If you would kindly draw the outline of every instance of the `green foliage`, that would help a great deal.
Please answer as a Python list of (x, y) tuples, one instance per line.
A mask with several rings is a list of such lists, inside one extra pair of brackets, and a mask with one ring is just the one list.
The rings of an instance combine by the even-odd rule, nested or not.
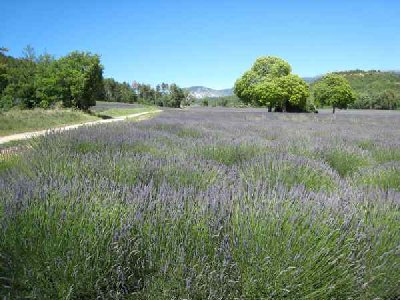
[(291, 74), (291, 67), (287, 62), (279, 58), (269, 56), (258, 58), (250, 70), (245, 72), (242, 77), (237, 80), (234, 87), (234, 92), (244, 103), (259, 106), (268, 106), (270, 110), (274, 107), (276, 111), (307, 111), (307, 99), (309, 96), (308, 86), (305, 81), (298, 76)]
[(373, 93), (365, 92), (358, 94), (356, 100), (352, 106), (353, 108), (360, 109), (379, 109), (394, 110), (400, 108), (400, 93), (396, 90), (386, 90), (381, 92), (377, 90)]
[(274, 106), (279, 108), (283, 111), (304, 111), (306, 108), (307, 99), (309, 96), (309, 91), (308, 86), (305, 81), (296, 75), (290, 74), (286, 76), (280, 77), (276, 80), (275, 92), (277, 93), (270, 99), (275, 99), (275, 102), (269, 102)]
[(326, 75), (315, 83), (313, 91), (315, 101), (322, 105), (329, 105), (333, 107), (333, 112), (335, 112), (335, 108), (346, 108), (355, 101), (355, 97), (351, 87), (349, 83), (346, 78), (340, 75), (334, 73)]
[(198, 99), (195, 100), (195, 103), (205, 107), (209, 106), (210, 107), (244, 107), (244, 103), (235, 95), (231, 95), (233, 96), (212, 97), (206, 97)]
[(260, 101), (261, 100), (255, 97), (255, 93), (256, 85), (261, 82), (262, 78), (255, 72), (253, 70), (249, 70), (244, 73), (235, 83), (234, 88), (234, 93), (246, 104), (257, 105), (257, 106), (261, 105)]
[(371, 70), (370, 71), (352, 70), (338, 73), (346, 78), (350, 84), (356, 95), (355, 103), (350, 107), (360, 109), (400, 109), (400, 91), (399, 87), (400, 83), (400, 75), (395, 73)]
[(134, 82), (131, 87), (127, 82), (120, 83), (111, 78), (103, 79), (103, 67), (100, 63), (100, 57), (87, 52), (74, 51), (63, 57), (56, 59), (47, 53), (37, 57), (32, 47), (28, 46), (24, 51), (24, 58), (15, 58), (5, 55), (7, 49), (1, 48), (0, 53), (0, 109), (7, 110), (15, 106), (23, 108), (33, 108), (37, 107), (50, 108), (60, 101), (64, 107), (72, 107), (86, 110), (95, 105), (96, 100), (104, 100), (110, 102), (121, 102), (132, 103), (138, 101), (142, 103), (176, 108), (191, 105), (192, 99), (188, 92), (174, 84), (165, 84), (157, 85), (155, 89), (149, 85)]
[(100, 59), (98, 55), (93, 55), (89, 53), (79, 52), (75, 51), (64, 57), (58, 61), (58, 71), (59, 69), (58, 79), (61, 84), (62, 94), (62, 102), (65, 107), (71, 107), (71, 106), (86, 110), (91, 106), (96, 105), (96, 99), (99, 99), (103, 93), (103, 83), (102, 72), (103, 68), (100, 64)]
[(182, 106), (188, 106), (191, 104), (192, 100), (189, 94), (189, 92), (181, 88), (175, 84), (170, 84), (164, 83), (157, 85), (155, 89), (149, 85), (145, 84), (139, 84), (135, 82), (132, 84), (134, 92), (137, 96), (140, 103), (155, 105), (166, 107), (178, 108)]
[(35, 87), (34, 82), (36, 70), (36, 64), (34, 61), (24, 58), (16, 60), (17, 59), (8, 59), (6, 71), (7, 75), (7, 84), (2, 92), (1, 107), (6, 109), (15, 106), (20, 106), (24, 108), (31, 108), (36, 106), (37, 102), (35, 95)]
[(7, 62), (8, 60), (4, 53), (8, 50), (1, 48), (0, 51), (0, 97), (3, 90), (4, 90), (8, 83), (7, 66)]
[(291, 72), (291, 66), (285, 61), (277, 57), (267, 56), (265, 57), (261, 57), (257, 59), (253, 65), (252, 69), (260, 78), (271, 77), (280, 77), (289, 75)]
[(125, 82), (121, 83), (120, 83), (116, 81), (112, 78), (107, 78), (103, 80), (104, 86), (104, 100), (110, 102), (121, 102), (132, 103), (137, 102), (137, 96), (132, 89), (129, 84)]
[(103, 81), (102, 74), (103, 68), (100, 62), (99, 56), (88, 53), (75, 51), (57, 60), (50, 55), (46, 54), (36, 57), (33, 48), (29, 46), (24, 50), (25, 56), (22, 58), (13, 58), (0, 54), (0, 89), (1, 95), (0, 108), (9, 109), (14, 106), (19, 106), (23, 108), (31, 108), (38, 107), (47, 108), (61, 101), (65, 107), (73, 107), (86, 110), (91, 106), (95, 105), (95, 101), (100, 98), (103, 92)]
[(40, 102), (35, 105), (44, 108), (48, 108), (53, 104), (62, 101), (61, 94), (61, 87), (58, 83), (57, 72), (58, 74), (57, 64), (55, 60), (52, 56), (46, 54), (39, 57), (37, 64), (37, 71), (35, 75), (34, 85), (35, 87), (35, 97)]
[(181, 102), (185, 99), (186, 96), (184, 90), (176, 85), (177, 84), (171, 84), (169, 90), (170, 93), (169, 94), (164, 103), (166, 104), (165, 106), (171, 107), (178, 108), (181, 106)]

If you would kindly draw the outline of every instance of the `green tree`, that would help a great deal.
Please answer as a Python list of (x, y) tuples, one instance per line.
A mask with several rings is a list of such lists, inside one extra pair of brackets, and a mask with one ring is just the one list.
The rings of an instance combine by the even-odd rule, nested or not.
[(91, 59), (92, 61), (84, 75), (84, 81), (83, 92), (81, 97), (77, 103), (77, 107), (86, 110), (91, 106), (96, 106), (96, 100), (100, 99), (104, 93), (103, 78), (102, 74), (104, 69), (100, 63), (99, 57), (95, 56)]
[(166, 106), (171, 107), (178, 108), (180, 107), (182, 102), (185, 100), (186, 96), (184, 90), (176, 85), (177, 84), (171, 84), (169, 88), (170, 93), (169, 94), (168, 101)]
[(6, 72), (7, 84), (4, 88), (1, 101), (3, 107), (9, 108), (9, 107), (18, 105), (23, 108), (32, 108), (36, 106), (37, 102), (35, 96), (35, 87), (34, 83), (36, 70), (36, 62), (29, 58), (23, 58), (21, 59), (8, 60), (7, 63)]
[(130, 85), (126, 82), (122, 82), (124, 83), (117, 83), (117, 92), (118, 90), (117, 96), (117, 100), (118, 102), (122, 102), (133, 103), (137, 101), (137, 97)]
[(188, 92), (181, 88), (175, 84), (170, 84), (162, 83), (158, 85), (154, 88), (147, 84), (141, 84), (135, 83), (133, 90), (140, 103), (151, 104), (168, 107), (173, 107), (178, 108), (182, 106), (187, 106), (191, 104), (192, 100)]
[(66, 56), (58, 60), (47, 54), (37, 56), (32, 46), (28, 46), (24, 49), (22, 58), (13, 58), (4, 54), (6, 49), (0, 48), (0, 108), (7, 109), (17, 105), (26, 108), (41, 107), (46, 108), (58, 101), (61, 101), (65, 107), (72, 107), (86, 109), (95, 104), (96, 99), (101, 98), (104, 93), (103, 88), (102, 67), (99, 56), (88, 53), (80, 52), (73, 52)]
[(155, 96), (156, 92), (150, 85), (146, 84), (138, 84), (137, 89), (138, 97), (140, 101), (141, 102), (145, 103), (156, 104), (156, 98)]
[(259, 106), (267, 106), (270, 112), (274, 107), (276, 111), (305, 111), (307, 107), (307, 98), (309, 94), (308, 86), (305, 81), (298, 76), (291, 74), (291, 66), (285, 61), (279, 58), (270, 56), (258, 58), (251, 69), (245, 72), (242, 77), (237, 80), (234, 87), (234, 92), (244, 103)]
[(54, 57), (48, 54), (40, 55), (37, 61), (37, 66), (36, 70), (34, 83), (35, 93), (35, 98), (38, 106), (43, 108), (47, 108), (57, 102), (62, 101), (61, 94), (61, 87), (58, 82), (57, 74), (58, 70), (58, 64)]
[(58, 61), (58, 81), (60, 85), (63, 105), (67, 107), (73, 106), (85, 110), (96, 104), (96, 99), (101, 99), (102, 95), (104, 95), (103, 76), (102, 77), (103, 68), (101, 64), (99, 56), (86, 52), (81, 52), (75, 51), (64, 57)]
[(348, 81), (341, 75), (332, 73), (327, 75), (323, 77), (315, 83), (313, 91), (314, 99), (318, 102), (323, 105), (328, 105), (332, 106), (332, 112), (335, 113), (335, 109), (338, 108), (342, 109), (347, 107), (355, 101), (355, 96), (353, 91)]
[(256, 92), (256, 85), (260, 83), (263, 79), (258, 73), (252, 70), (248, 70), (235, 82), (234, 89), (234, 93), (241, 99), (243, 103), (257, 106), (261, 105), (264, 101), (258, 97), (255, 96)]
[(189, 106), (194, 102), (194, 98), (190, 93), (188, 90), (183, 90), (184, 96), (183, 100), (181, 102), (181, 106)]
[(288, 75), (291, 73), (291, 67), (287, 62), (282, 59), (281, 59), (277, 57), (268, 56), (264, 57), (261, 57), (256, 60), (252, 67), (252, 71), (253, 71), (262, 78), (265, 78), (266, 76), (275, 77), (280, 77)]
[(381, 108), (382, 109), (393, 110), (399, 108), (400, 108), (400, 96), (397, 94), (396, 96), (396, 92), (392, 90), (387, 90), (379, 94), (380, 109)]
[(7, 66), (8, 57), (4, 54), (8, 51), (8, 49), (4, 47), (0, 47), (0, 99), (1, 97), (2, 91), (4, 90), (8, 83)]
[(103, 80), (104, 90), (103, 98), (105, 101), (112, 102), (119, 102), (118, 95), (118, 82), (117, 82), (112, 78), (106, 78)]
[[(273, 78), (269, 78), (262, 81), (248, 88), (247, 94), (254, 99), (250, 102), (259, 106), (268, 106), (268, 111), (272, 111), (272, 108), (282, 107), (281, 99), (282, 97), (282, 92), (278, 84), (278, 80)], [(241, 97), (237, 94), (240, 99)]]
[(277, 78), (277, 84), (279, 95), (277, 106), (283, 110), (281, 111), (305, 111), (307, 103), (307, 98), (310, 96), (308, 84), (301, 78), (297, 75), (289, 74), (288, 75)]

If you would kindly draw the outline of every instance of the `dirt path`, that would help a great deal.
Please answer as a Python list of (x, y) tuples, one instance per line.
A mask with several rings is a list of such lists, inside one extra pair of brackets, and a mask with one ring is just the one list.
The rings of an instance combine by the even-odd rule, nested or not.
[(100, 120), (77, 124), (54, 128), (44, 130), (29, 132), (20, 133), (6, 136), (0, 137), (0, 145), (8, 142), (20, 140), (24, 140), (38, 136), (44, 135), (49, 132), (60, 132), (64, 131), (78, 128), (84, 126), (89, 126), (99, 124), (109, 123), (121, 121), (125, 120), (129, 118), (138, 117), (145, 115), (160, 112), (162, 111), (160, 110), (138, 113), (125, 116), (116, 117), (111, 119)]

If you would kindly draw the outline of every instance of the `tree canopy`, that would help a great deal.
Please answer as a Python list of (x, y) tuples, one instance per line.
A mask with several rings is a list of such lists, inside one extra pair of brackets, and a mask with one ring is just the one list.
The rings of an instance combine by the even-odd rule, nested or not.
[(328, 105), (332, 106), (334, 114), (336, 108), (346, 108), (355, 101), (355, 96), (351, 87), (349, 83), (342, 75), (336, 74), (331, 73), (326, 75), (316, 82), (314, 86), (313, 93), (315, 101), (316, 101), (322, 105)]
[(103, 80), (104, 86), (104, 94), (102, 99), (106, 101), (113, 102), (123, 102), (132, 103), (137, 102), (138, 98), (132, 87), (131, 87), (129, 83), (125, 82), (122, 83), (118, 82), (112, 78), (107, 78)]
[(57, 60), (52, 56), (48, 54), (41, 55), (37, 57), (32, 47), (29, 46), (24, 49), (24, 56), (21, 58), (13, 58), (0, 52), (0, 108), (9, 108), (15, 106), (20, 106), (24, 108), (42, 107), (46, 108), (60, 101), (66, 107), (75, 107), (81, 109), (86, 109), (95, 104), (96, 99), (100, 98), (103, 92), (103, 67), (100, 63), (100, 56), (86, 52), (81, 52), (75, 51)]
[(276, 77), (280, 77), (288, 75), (291, 73), (291, 67), (288, 62), (287, 62), (282, 59), (275, 57), (269, 56), (265, 56), (267, 57), (261, 57), (256, 60), (252, 67), (252, 71), (254, 71), (258, 76), (262, 77), (262, 78), (267, 76)]
[(104, 101), (121, 102), (126, 102), (130, 103), (135, 102), (139, 102), (145, 104), (155, 105), (167, 107), (173, 107), (177, 108), (190, 105), (191, 99), (189, 92), (181, 88), (175, 84), (171, 84), (165, 83), (157, 84), (155, 88), (148, 84), (133, 82), (130, 86), (127, 82), (119, 83), (112, 78), (108, 78), (104, 80)]
[(291, 66), (285, 61), (276, 57), (267, 56), (258, 58), (253, 65), (251, 69), (245, 72), (236, 82), (234, 88), (235, 93), (244, 103), (259, 106), (268, 106), (270, 111), (274, 107), (276, 111), (306, 111), (307, 107), (307, 99), (309, 96), (309, 89), (307, 83), (300, 77), (291, 73)]

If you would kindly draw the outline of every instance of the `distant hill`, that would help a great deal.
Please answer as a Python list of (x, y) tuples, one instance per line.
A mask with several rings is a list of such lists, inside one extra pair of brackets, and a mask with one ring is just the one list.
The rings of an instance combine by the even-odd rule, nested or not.
[(233, 94), (233, 89), (231, 88), (227, 89), (217, 90), (210, 88), (202, 86), (194, 86), (187, 88), (187, 89), (194, 98), (199, 99), (211, 97), (214, 98), (219, 97), (232, 96)]
[(307, 82), (309, 84), (310, 84), (316, 81), (320, 78), (322, 77), (320, 76), (316, 76), (312, 77), (303, 77), (303, 80)]
[[(355, 91), (359, 91), (361, 92), (365, 90), (366, 87), (368, 89), (373, 88), (381, 88), (380, 84), (387, 88), (395, 88), (400, 80), (400, 71), (393, 70), (389, 71), (371, 70), (366, 71), (364, 70), (349, 70), (347, 71), (337, 71), (332, 73), (343, 75), (349, 81)], [(304, 77), (303, 79), (308, 83), (312, 83), (316, 81), (324, 75), (320, 75), (313, 77)]]
[[(358, 70), (350, 70), (352, 71), (333, 72), (343, 76), (348, 80), (352, 88), (356, 94), (356, 101), (353, 106), (353, 108), (368, 109), (366, 108), (381, 109), (400, 109), (400, 71), (382, 71), (372, 70), (368, 71)], [(313, 85), (311, 82), (311, 90)]]
[(389, 72), (400, 75), (400, 70), (394, 70), (392, 71), (387, 71)]
[(379, 94), (389, 90), (396, 93), (400, 93), (400, 76), (399, 72), (391, 71), (379, 71), (371, 70), (373, 71), (351, 70), (353, 71), (334, 72), (343, 76), (349, 81), (349, 82), (355, 92), (360, 95), (369, 94)]

